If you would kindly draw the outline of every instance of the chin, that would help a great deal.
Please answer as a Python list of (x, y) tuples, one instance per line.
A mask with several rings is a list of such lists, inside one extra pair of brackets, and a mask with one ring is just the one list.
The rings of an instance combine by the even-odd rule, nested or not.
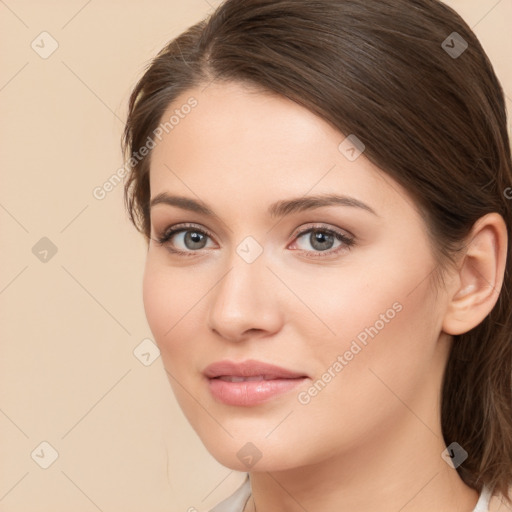
[(277, 443), (264, 439), (251, 441), (244, 437), (230, 439), (229, 441), (221, 442), (217, 439), (208, 441), (203, 443), (211, 455), (222, 465), (233, 470), (242, 472), (257, 471), (268, 471), (272, 472), (284, 470), (301, 465), (300, 461), (290, 458), (290, 454), (291, 448), (285, 446), (282, 441), (276, 439)]

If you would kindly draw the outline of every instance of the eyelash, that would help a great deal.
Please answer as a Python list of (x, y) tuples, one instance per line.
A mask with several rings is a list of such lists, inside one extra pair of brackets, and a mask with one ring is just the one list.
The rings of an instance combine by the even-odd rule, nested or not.
[[(317, 254), (312, 258), (323, 258), (325, 254), (329, 256), (335, 255), (344, 250), (350, 249), (355, 243), (354, 239), (340, 232), (321, 225), (316, 225), (300, 231), (295, 234), (294, 240), (306, 234), (313, 232), (320, 232), (328, 235), (332, 235), (343, 244), (334, 250), (318, 251), (314, 251), (298, 250), (302, 252)], [(153, 240), (161, 246), (166, 245), (169, 240), (176, 234), (183, 232), (191, 231), (205, 235), (212, 239), (213, 237), (210, 232), (191, 224), (180, 224), (168, 229), (160, 236)], [(203, 249), (196, 251), (184, 251), (172, 248), (168, 245), (167, 249), (172, 253), (182, 256), (194, 256)]]

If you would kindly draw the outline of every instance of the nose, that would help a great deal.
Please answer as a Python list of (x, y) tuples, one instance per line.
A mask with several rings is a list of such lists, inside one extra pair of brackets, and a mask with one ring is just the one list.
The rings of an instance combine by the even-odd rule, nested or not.
[(231, 260), (231, 268), (220, 280), (211, 292), (208, 319), (209, 328), (222, 337), (230, 341), (242, 341), (254, 336), (261, 337), (267, 336), (276, 332), (281, 328), (284, 314), (276, 292), (278, 281), (266, 265), (265, 258), (261, 257), (251, 263), (247, 263), (239, 258), (239, 261)]

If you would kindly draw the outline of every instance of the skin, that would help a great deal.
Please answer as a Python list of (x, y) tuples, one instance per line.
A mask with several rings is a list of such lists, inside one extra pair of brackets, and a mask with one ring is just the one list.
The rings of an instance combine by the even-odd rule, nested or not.
[[(215, 214), (214, 218), (161, 203), (151, 209), (151, 236), (144, 275), (143, 296), (147, 318), (178, 402), (208, 450), (222, 465), (250, 473), (253, 495), (245, 511), (294, 511), (471, 512), (479, 497), (440, 456), (445, 448), (440, 425), (440, 388), (453, 333), (465, 332), (482, 321), (495, 303), (502, 283), (507, 232), (499, 214), (489, 214), (474, 228), (462, 265), (447, 276), (445, 287), (434, 290), (432, 271), (437, 268), (424, 222), (406, 191), (362, 155), (350, 162), (337, 148), (345, 136), (321, 119), (288, 99), (233, 83), (213, 84), (189, 90), (170, 105), (166, 118), (192, 95), (199, 103), (152, 151), (150, 175), (151, 198), (165, 192), (205, 202)], [(302, 386), (257, 406), (239, 407), (223, 404), (213, 397), (201, 372), (211, 363), (226, 359), (237, 361), (255, 359), (281, 366), (310, 376)], [(347, 351), (358, 334), (374, 324), (397, 302), (402, 308), (307, 405), (299, 402), (297, 393), (306, 391)], [(278, 220), (267, 215), (267, 207), (273, 202), (298, 197), (333, 193), (348, 195), (369, 205), (377, 214), (356, 207), (333, 206), (293, 213)], [(181, 232), (163, 246), (154, 241), (170, 227), (185, 221), (212, 234), (196, 252)], [(296, 236), (297, 230), (314, 226), (338, 231), (355, 239), (350, 248), (335, 240), (324, 252), (311, 244), (310, 234)], [(264, 251), (252, 264), (243, 260), (235, 249), (248, 236), (253, 237)], [(250, 468), (236, 454), (249, 441), (263, 456)], [(172, 254), (169, 247), (191, 252), (193, 256)]]

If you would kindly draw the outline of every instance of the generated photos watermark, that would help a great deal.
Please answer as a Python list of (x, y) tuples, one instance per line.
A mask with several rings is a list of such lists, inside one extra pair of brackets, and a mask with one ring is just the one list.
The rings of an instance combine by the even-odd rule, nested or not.
[(119, 185), (130, 170), (146, 157), (157, 144), (155, 140), (162, 141), (163, 135), (171, 132), (198, 104), (197, 98), (191, 97), (178, 108), (174, 109), (173, 114), (165, 121), (160, 123), (152, 133), (153, 137), (149, 135), (144, 144), (140, 147), (138, 151), (132, 153), (131, 157), (118, 169), (100, 186), (96, 186), (92, 192), (94, 198), (98, 200), (102, 200)]
[(325, 371), (320, 378), (315, 381), (308, 389), (299, 393), (297, 397), (300, 404), (305, 405), (309, 404), (313, 398), (317, 396), (368, 344), (369, 340), (375, 338), (396, 316), (404, 308), (400, 302), (395, 302), (385, 313), (381, 313), (373, 325), (362, 330), (352, 341), (349, 348), (343, 354), (338, 356)]

